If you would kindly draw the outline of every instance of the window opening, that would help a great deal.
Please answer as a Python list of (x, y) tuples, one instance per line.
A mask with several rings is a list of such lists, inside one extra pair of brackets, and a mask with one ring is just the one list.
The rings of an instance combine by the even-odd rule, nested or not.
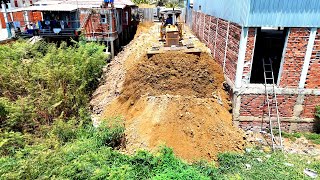
[[(260, 84), (265, 83), (264, 76), (263, 63), (263, 59), (266, 59), (269, 63), (268, 59), (271, 58), (272, 66), (274, 77), (274, 82), (277, 82), (281, 63), (282, 56), (284, 48), (286, 37), (288, 29), (287, 28), (267, 29), (262, 29), (260, 28), (257, 30), (257, 34), (254, 54), (252, 67), (251, 74), (250, 83)], [(267, 80), (267, 83), (270, 84), (273, 82), (272, 80)], [(271, 67), (270, 69), (266, 69), (266, 71), (270, 71)]]

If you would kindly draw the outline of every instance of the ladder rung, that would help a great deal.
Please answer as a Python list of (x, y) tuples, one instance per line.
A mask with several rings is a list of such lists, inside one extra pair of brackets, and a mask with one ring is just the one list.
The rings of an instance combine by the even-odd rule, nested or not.
[(273, 80), (273, 78), (265, 78), (268, 80)]
[(268, 73), (274, 72), (272, 71), (264, 71)]
[(271, 64), (263, 64), (266, 66), (271, 66)]

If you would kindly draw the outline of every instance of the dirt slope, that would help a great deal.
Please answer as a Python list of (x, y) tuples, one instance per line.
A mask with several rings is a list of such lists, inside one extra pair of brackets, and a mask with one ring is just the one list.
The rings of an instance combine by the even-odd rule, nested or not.
[(120, 96), (111, 103), (104, 111), (103, 117), (111, 117), (121, 115), (125, 117), (127, 144), (126, 150), (132, 153), (141, 148), (150, 150), (155, 149), (160, 145), (166, 145), (173, 148), (177, 155), (187, 160), (206, 159), (210, 160), (215, 159), (217, 154), (224, 151), (240, 151), (243, 147), (243, 138), (241, 132), (236, 128), (232, 126), (231, 115), (229, 112), (230, 107), (227, 94), (221, 88), (224, 80), (219, 66), (205, 53), (200, 57), (179, 53), (171, 52), (166, 54), (156, 55), (149, 59), (144, 57), (133, 67), (127, 72)]

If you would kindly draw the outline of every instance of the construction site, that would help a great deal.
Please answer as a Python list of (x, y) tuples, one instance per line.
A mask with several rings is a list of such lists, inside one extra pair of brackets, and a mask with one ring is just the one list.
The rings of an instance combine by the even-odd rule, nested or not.
[[(215, 159), (220, 152), (231, 151), (242, 151), (246, 146), (248, 136), (260, 136), (272, 150), (287, 148), (281, 132), (319, 132), (319, 124), (315, 116), (319, 98), (319, 62), (320, 22), (314, 21), (312, 17), (302, 19), (311, 6), (318, 7), (318, 3), (312, 1), (304, 7), (305, 11), (296, 12), (292, 16), (296, 21), (286, 18), (285, 13), (277, 14), (277, 11), (290, 11), (285, 2), (273, 6), (252, 0), (244, 2), (219, 0), (209, 7), (205, 0), (193, 1), (182, 1), (174, 9), (152, 4), (137, 5), (129, 0), (107, 1), (72, 0), (66, 1), (32, 1), (28, 2), (11, 0), (2, 2), (2, 12), (0, 16), (1, 25), (9, 38), (4, 43), (19, 37), (60, 41), (73, 39), (78, 40), (80, 36), (88, 42), (102, 42), (106, 47), (107, 53), (111, 55), (111, 62), (105, 67), (100, 86), (93, 95), (91, 103), (95, 123), (117, 116), (125, 118), (126, 134), (125, 152), (134, 153), (141, 148), (151, 150), (163, 145), (172, 147), (177, 155), (188, 160), (203, 158), (208, 159)], [(271, 23), (270, 18), (258, 18), (263, 9), (270, 9), (265, 15), (279, 20)], [(320, 13), (316, 9), (312, 13)], [(296, 3), (292, 7), (299, 7)], [(230, 4), (234, 5), (229, 10)]]
[[(167, 146), (172, 148), (177, 156), (189, 161), (193, 161), (198, 159), (215, 160), (220, 152), (241, 152), (249, 145), (261, 145), (267, 149), (274, 150), (296, 151), (301, 153), (306, 152), (319, 156), (319, 146), (299, 142), (293, 143), (281, 136), (281, 130), (289, 132), (288, 126), (283, 126), (282, 109), (279, 105), (276, 87), (275, 76), (269, 61), (263, 61), (264, 65), (262, 71), (265, 75), (253, 77), (264, 81), (265, 93), (257, 99), (262, 101), (263, 112), (256, 116), (254, 121), (247, 119), (238, 121), (237, 111), (243, 111), (256, 102), (252, 100), (246, 101), (248, 106), (239, 108), (239, 97), (246, 100), (251, 95), (238, 95), (233, 83), (228, 73), (236, 71), (222, 58), (232, 58), (227, 45), (220, 53), (217, 38), (216, 49), (208, 44), (210, 35), (197, 34), (205, 31), (198, 28), (203, 20), (213, 21), (204, 16), (202, 20), (192, 20), (196, 24), (190, 28), (185, 23), (173, 23), (174, 25), (165, 26), (164, 23), (145, 22), (140, 24), (134, 39), (118, 54), (104, 70), (104, 75), (101, 85), (93, 95), (92, 104), (95, 123), (114, 117), (122, 117), (125, 121), (125, 147), (121, 150), (126, 153), (133, 154), (142, 149), (155, 152), (160, 146)], [(241, 39), (241, 29), (237, 31), (230, 31), (230, 42), (237, 42), (234, 38)], [(164, 15), (173, 14), (173, 21), (178, 21), (176, 11), (168, 10)], [(202, 18), (195, 11), (194, 18)], [(229, 50), (240, 51), (233, 47)], [(237, 58), (237, 54), (233, 54), (233, 58)], [(265, 76), (269, 72), (269, 77)]]

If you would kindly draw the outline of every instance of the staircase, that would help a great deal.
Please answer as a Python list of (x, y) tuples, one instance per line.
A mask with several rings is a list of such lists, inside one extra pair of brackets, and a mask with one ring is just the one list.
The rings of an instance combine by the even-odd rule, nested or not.
[(278, 149), (283, 150), (283, 144), (281, 130), (281, 124), (278, 105), (277, 96), (275, 89), (276, 88), (273, 70), (272, 64), (272, 60), (269, 58), (267, 58), (267, 61), (264, 57), (263, 60), (262, 58), (263, 62), (264, 76), (265, 84), (266, 102), (268, 109), (267, 113), (268, 117), (270, 132), (272, 148), (274, 150)]

